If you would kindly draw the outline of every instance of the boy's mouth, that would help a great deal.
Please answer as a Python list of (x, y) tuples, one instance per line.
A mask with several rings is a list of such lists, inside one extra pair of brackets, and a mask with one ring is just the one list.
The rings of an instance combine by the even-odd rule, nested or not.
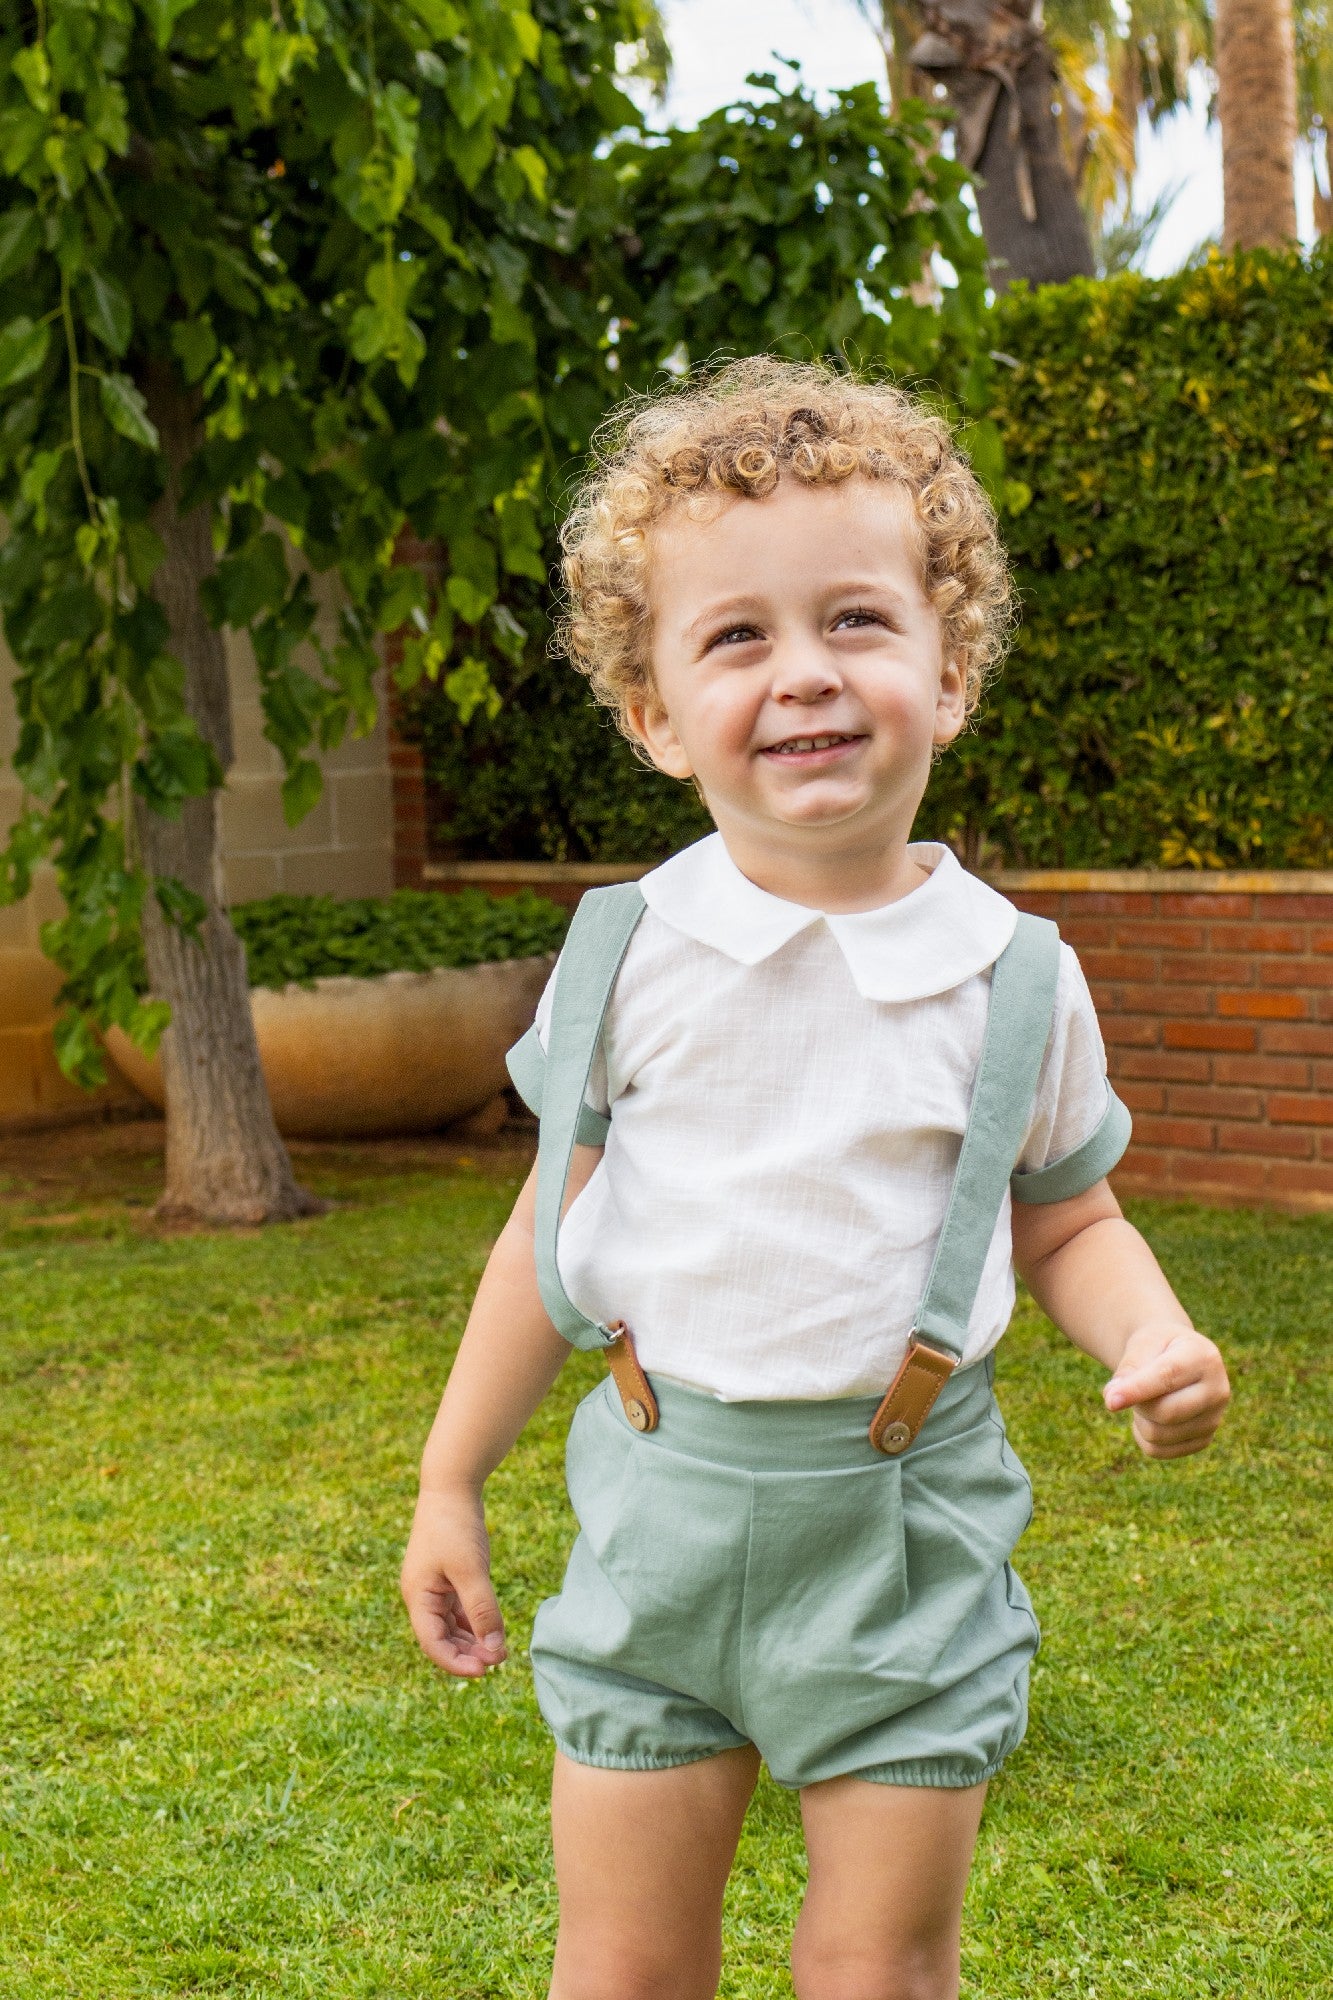
[(765, 747), (761, 754), (767, 757), (784, 761), (808, 763), (837, 757), (866, 739), (860, 734), (830, 732), (789, 738), (781, 742)]

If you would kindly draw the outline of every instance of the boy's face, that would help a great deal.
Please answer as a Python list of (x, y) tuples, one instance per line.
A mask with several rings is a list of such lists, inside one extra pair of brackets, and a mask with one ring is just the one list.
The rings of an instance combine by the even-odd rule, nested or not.
[(858, 477), (830, 487), (807, 487), (786, 479), (765, 500), (729, 500), (710, 520), (670, 514), (653, 532), (651, 557), (652, 665), (657, 699), (631, 711), (631, 724), (659, 769), (679, 778), (696, 777), (724, 836), (743, 847), (766, 839), (820, 845), (844, 837), (905, 842), (927, 781), (933, 748), (953, 740), (965, 721), (963, 678), (954, 662), (943, 659), (939, 622), (922, 589), (916, 529), (908, 498), (899, 489)]

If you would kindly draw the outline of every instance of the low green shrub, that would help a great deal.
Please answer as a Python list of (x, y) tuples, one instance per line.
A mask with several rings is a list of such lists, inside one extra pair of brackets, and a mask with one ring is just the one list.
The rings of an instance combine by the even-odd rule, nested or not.
[[(1325, 245), (1307, 257), (1253, 252), (1159, 281), (1133, 275), (1011, 292), (994, 308), (992, 413), (1005, 441), (1007, 492), (1021, 504), (1003, 520), (1023, 610), (1014, 649), (972, 732), (939, 763), (917, 829), (993, 866), (1328, 867), (1333, 836), (1333, 762), (1326, 747), (1333, 688), (1333, 255)], [(534, 584), (525, 650), (502, 672), (504, 705), (461, 724), (455, 706), (434, 688), (419, 695), (411, 727), (422, 742), (437, 801), (434, 834), (452, 853), (539, 858), (658, 860), (709, 827), (692, 791), (642, 768), (567, 666), (547, 659), (544, 603)]]
[(340, 900), (325, 896), (280, 895), (236, 906), (230, 914), (247, 952), (250, 986), (280, 989), (289, 982), (309, 986), (319, 977), (338, 975), (369, 977), (397, 970), (421, 971), (543, 954), (558, 949), (569, 920), (567, 911), (527, 890), (502, 898), (471, 888), (451, 895), (402, 889), (385, 898)]

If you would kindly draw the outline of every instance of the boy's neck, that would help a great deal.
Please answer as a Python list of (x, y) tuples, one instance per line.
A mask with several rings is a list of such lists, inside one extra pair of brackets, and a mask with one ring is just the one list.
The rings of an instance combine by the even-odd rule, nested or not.
[(746, 826), (719, 822), (719, 829), (732, 861), (755, 886), (786, 901), (832, 913), (848, 914), (877, 908), (901, 899), (918, 887), (930, 874), (909, 854), (906, 833), (887, 840), (881, 828), (871, 837), (858, 834), (839, 838), (839, 829), (821, 829), (828, 839), (811, 839), (809, 828), (790, 829), (793, 838), (783, 838), (788, 829), (765, 829), (761, 839)]

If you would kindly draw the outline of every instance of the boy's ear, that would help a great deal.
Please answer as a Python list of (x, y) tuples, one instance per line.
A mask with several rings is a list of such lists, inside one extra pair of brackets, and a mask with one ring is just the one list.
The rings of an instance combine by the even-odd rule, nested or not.
[(685, 781), (694, 776), (692, 764), (664, 708), (653, 698), (628, 704), (625, 717), (635, 738), (641, 744), (656, 767), (665, 774)]
[(966, 677), (961, 663), (955, 659), (946, 659), (942, 666), (935, 718), (934, 743), (941, 747), (951, 743), (961, 731), (966, 721)]

